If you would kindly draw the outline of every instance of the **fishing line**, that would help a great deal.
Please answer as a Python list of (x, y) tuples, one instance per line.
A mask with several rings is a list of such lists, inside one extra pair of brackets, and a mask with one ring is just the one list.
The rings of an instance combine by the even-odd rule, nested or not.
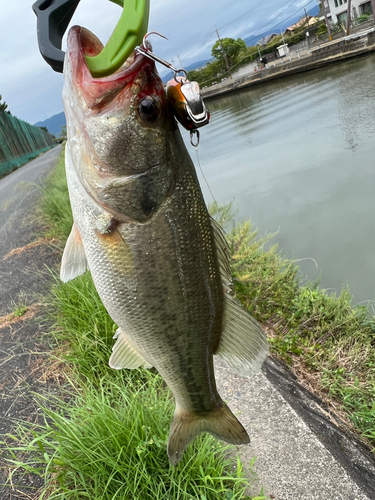
[(217, 202), (215, 198), (207, 180), (205, 176), (202, 168), (200, 162), (198, 154), (198, 146), (195, 146), (195, 150), (198, 164), (199, 168), (204, 179), (208, 188), (215, 203), (217, 206)]

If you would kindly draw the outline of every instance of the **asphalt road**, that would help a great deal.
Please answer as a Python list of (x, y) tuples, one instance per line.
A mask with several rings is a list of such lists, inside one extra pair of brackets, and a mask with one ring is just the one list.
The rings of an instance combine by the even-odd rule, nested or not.
[[(42, 290), (40, 277), (33, 271), (42, 270), (43, 261), (39, 255), (41, 251), (47, 251), (48, 255), (52, 252), (44, 248), (42, 246), (28, 249), (12, 257), (5, 258), (12, 250), (20, 249), (36, 240), (40, 229), (35, 217), (35, 207), (41, 195), (40, 183), (57, 161), (61, 151), (61, 145), (47, 152), (0, 180), (0, 316), (9, 313), (21, 292), (29, 295)], [(46, 255), (44, 264), (48, 265), (49, 259)]]
[[(57, 265), (61, 257), (59, 252), (47, 241), (38, 241), (42, 229), (35, 216), (35, 209), (41, 194), (40, 184), (56, 163), (61, 151), (61, 145), (47, 152), (0, 180), (0, 436), (0, 443), (7, 433), (14, 433), (15, 419), (32, 422), (37, 422), (40, 411), (34, 394), (50, 394), (59, 390), (58, 384), (47, 376), (43, 367), (45, 357), (43, 353), (49, 350), (49, 346), (41, 341), (41, 337), (47, 328), (44, 312), (44, 297), (49, 285), (50, 273), (46, 270)], [(0, 447), (0, 500), (23, 498), (22, 491), (30, 495), (40, 483), (37, 477), (27, 476), (22, 478), (15, 476), (13, 480), (14, 488), (3, 484), (7, 481), (9, 470), (5, 466), (6, 447), (3, 443)], [(23, 317), (13, 317), (8, 315), (20, 305), (28, 305), (28, 310)]]
[[(375, 462), (366, 448), (362, 446), (337, 418), (328, 414), (321, 401), (302, 387), (285, 367), (269, 358), (260, 374), (247, 379), (236, 376), (218, 359), (216, 363), (216, 376), (220, 393), (247, 429), (251, 439), (250, 446), (238, 447), (238, 453), (246, 465), (253, 457), (257, 457), (255, 468), (259, 478), (256, 488), (263, 486), (268, 497), (278, 500), (370, 500), (375, 498)], [(11, 432), (14, 425), (13, 418), (36, 422), (40, 413), (34, 394), (49, 394), (60, 391), (57, 381), (46, 376), (42, 363), (45, 357), (42, 353), (50, 348), (40, 340), (41, 334), (49, 329), (44, 319), (44, 297), (49, 285), (47, 268), (52, 268), (59, 263), (61, 255), (50, 242), (37, 240), (41, 230), (35, 217), (35, 208), (41, 193), (39, 186), (46, 175), (55, 165), (61, 150), (58, 146), (0, 181), (0, 434)], [(36, 477), (20, 478), (15, 477), (13, 482), (17, 485), (14, 489), (0, 485), (0, 500), (26, 498), (18, 492), (27, 491), (32, 497), (32, 491), (22, 489), (39, 486)], [(22, 301), (30, 307), (24, 317), (9, 319), (9, 314)], [(0, 483), (5, 483), (9, 470), (1, 470), (3, 477)], [(0, 462), (5, 453), (5, 449), (0, 451)]]

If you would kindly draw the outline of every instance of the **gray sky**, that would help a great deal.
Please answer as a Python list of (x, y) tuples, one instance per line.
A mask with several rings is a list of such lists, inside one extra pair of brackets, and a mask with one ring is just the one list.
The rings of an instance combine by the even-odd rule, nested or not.
[[(271, 28), (277, 23), (307, 4), (310, 0), (203, 0), (199, 2), (190, 0), (150, 0), (151, 8), (149, 30), (158, 31), (168, 37), (169, 41), (151, 37), (154, 52), (169, 61), (173, 58), (178, 66), (178, 55), (185, 67), (195, 61), (209, 58), (212, 46), (216, 40), (215, 25), (219, 28), (221, 37), (245, 38)], [(36, 18), (31, 8), (33, 2), (29, 0), (1, 0), (0, 23), (0, 92), (13, 115), (31, 123), (43, 120), (63, 110), (61, 97), (63, 76), (51, 69), (40, 55), (37, 44), (36, 25)], [(81, 0), (71, 24), (81, 25), (91, 30), (105, 43), (111, 34), (121, 14), (120, 7), (106, 0)], [(314, 7), (318, 1), (312, 0), (307, 9)]]

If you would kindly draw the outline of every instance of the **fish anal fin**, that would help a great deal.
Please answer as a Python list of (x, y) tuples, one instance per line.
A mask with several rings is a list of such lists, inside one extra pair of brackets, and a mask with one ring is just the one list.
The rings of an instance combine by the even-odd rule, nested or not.
[(63, 254), (60, 272), (60, 277), (63, 282), (67, 282), (83, 274), (88, 268), (87, 259), (81, 237), (75, 224), (73, 224), (72, 229), (67, 241)]
[(113, 339), (117, 339), (115, 344), (112, 349), (112, 354), (109, 361), (109, 365), (111, 368), (119, 370), (124, 368), (129, 369), (135, 369), (143, 366), (146, 368), (150, 368), (153, 366), (145, 360), (144, 357), (139, 354), (129, 342), (126, 336), (119, 327)]
[(219, 439), (235, 445), (244, 444), (248, 444), (250, 440), (246, 430), (233, 414), (223, 401), (221, 407), (203, 415), (197, 415), (182, 409), (177, 405), (171, 427), (167, 449), (169, 460), (172, 465), (176, 465), (181, 460), (184, 451), (190, 442), (202, 432), (207, 432)]
[(266, 335), (257, 321), (248, 313), (242, 308), (240, 303), (228, 294), (224, 294), (225, 302), (223, 326), (218, 352), (214, 353), (220, 355), (231, 368), (240, 376), (248, 376), (255, 372), (259, 372), (268, 352), (268, 344)]

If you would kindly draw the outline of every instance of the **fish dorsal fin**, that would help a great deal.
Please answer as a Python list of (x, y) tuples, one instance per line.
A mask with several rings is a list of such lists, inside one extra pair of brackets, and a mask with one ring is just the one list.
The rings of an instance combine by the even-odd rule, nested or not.
[(229, 294), (225, 294), (225, 301), (223, 325), (223, 329), (218, 350), (215, 354), (220, 355), (231, 368), (240, 376), (248, 376), (253, 372), (258, 372), (267, 356), (268, 350), (268, 344), (266, 335), (257, 321), (241, 307), (240, 303)]
[(217, 222), (216, 220), (211, 217), (211, 223), (213, 231), (216, 246), (219, 265), (221, 275), (223, 284), (227, 289), (231, 289), (232, 285), (232, 279), (230, 267), (231, 251), (225, 236), (225, 233), (221, 226)]
[(88, 268), (88, 264), (81, 237), (74, 223), (72, 229), (67, 241), (63, 254), (60, 273), (60, 277), (63, 282), (67, 282), (83, 274)]
[(150, 368), (153, 366), (147, 362), (130, 344), (123, 331), (119, 328), (113, 338), (117, 339), (115, 344), (112, 349), (112, 354), (109, 361), (109, 365), (111, 368), (119, 370), (124, 368), (129, 369), (134, 369), (138, 368), (143, 365), (146, 368)]

